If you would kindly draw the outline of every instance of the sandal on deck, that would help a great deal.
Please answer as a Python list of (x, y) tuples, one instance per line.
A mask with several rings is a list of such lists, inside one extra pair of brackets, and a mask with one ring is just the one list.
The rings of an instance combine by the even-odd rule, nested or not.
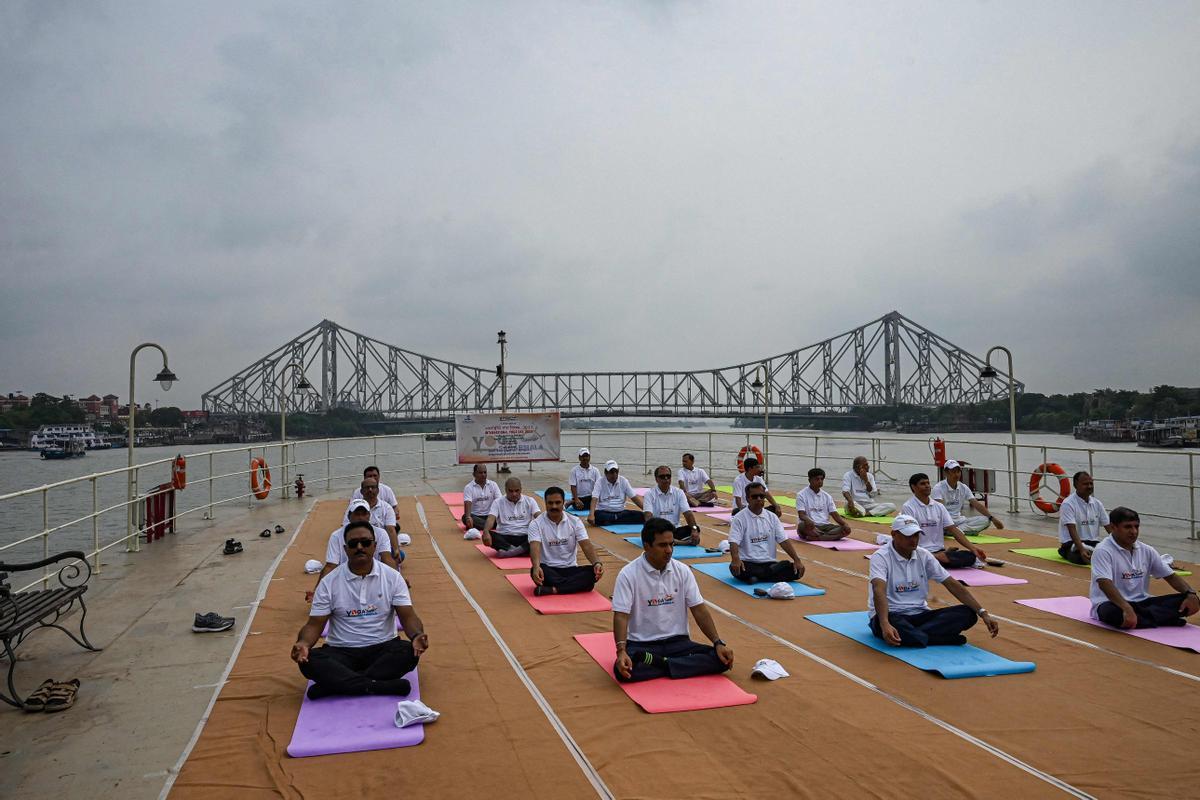
[(65, 710), (71, 707), (75, 701), (80, 684), (78, 678), (54, 684), (46, 701), (44, 708), (46, 712), (55, 712)]
[(52, 690), (56, 683), (53, 679), (46, 679), (24, 702), (24, 710), (28, 712), (39, 712), (45, 709), (46, 702), (49, 697)]
[(274, 529), (274, 533), (277, 535), (281, 535), (285, 533), (285, 528), (281, 525), (277, 524)]
[(272, 534), (270, 528), (264, 528), (259, 535), (262, 538), (270, 538)]

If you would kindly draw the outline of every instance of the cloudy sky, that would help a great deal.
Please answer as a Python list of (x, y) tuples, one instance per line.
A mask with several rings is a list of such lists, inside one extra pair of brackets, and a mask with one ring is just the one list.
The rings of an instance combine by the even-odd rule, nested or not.
[[(324, 317), (409, 349), (485, 366), (496, 363), (495, 330), (509, 331), (511, 370), (684, 369), (723, 366), (807, 344), (897, 310), (971, 351), (1007, 344), (1029, 389), (1046, 392), (1200, 383), (1200, 2), (767, 3), (645, 2), (532, 3), (10, 2), (0, 11), (0, 391), (126, 394), (128, 353), (141, 340), (165, 344), (182, 383), (162, 400), (194, 407), (201, 393)], [(156, 356), (142, 354), (139, 399), (151, 399)]]

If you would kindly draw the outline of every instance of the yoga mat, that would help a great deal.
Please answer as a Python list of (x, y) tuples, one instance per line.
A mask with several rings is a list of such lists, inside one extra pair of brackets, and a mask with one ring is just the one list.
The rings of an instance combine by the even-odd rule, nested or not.
[(480, 543), (475, 545), (475, 548), (483, 554), (498, 568), (503, 570), (522, 569), (527, 571), (532, 568), (532, 562), (528, 556), (501, 558), (496, 557), (497, 550)]
[[(729, 571), (728, 562), (696, 564), (689, 565), (694, 569), (722, 582), (731, 587), (758, 599), (767, 599), (754, 594), (754, 588), (767, 589), (774, 584), (765, 581), (754, 584), (746, 584), (735, 580)], [(814, 596), (824, 595), (826, 590), (809, 586), (799, 581), (788, 581), (797, 597)]]
[(839, 507), (836, 512), (848, 522), (857, 521), (881, 524), (890, 525), (894, 520), (894, 516), (865, 516), (855, 517), (848, 514), (845, 509)]
[[(1090, 571), (1090, 566), (1075, 564), (1065, 559), (1059, 555), (1057, 547), (1049, 547), (1045, 548), (1018, 548), (1010, 549), (1010, 552), (1016, 553), (1061, 564), (1077, 567), (1087, 567)], [(1192, 575), (1190, 571), (1182, 570), (1173, 568), (1176, 574), (1185, 577)]]
[(879, 545), (849, 538), (833, 541), (812, 541), (801, 539), (797, 533), (793, 532), (788, 534), (788, 538), (801, 543), (837, 551), (863, 551), (867, 550), (874, 551), (879, 549)]
[[(780, 505), (795, 508), (797, 503), (793, 497), (783, 496), (776, 496), (775, 499)], [(734, 493), (732, 485), (719, 485), (716, 487), (719, 492), (724, 492), (730, 494)]]
[(950, 575), (965, 585), (976, 587), (1011, 585), (1028, 584), (1027, 580), (999, 574), (991, 570), (970, 568), (948, 569)]
[(396, 727), (394, 721), (397, 701), (420, 699), (417, 669), (404, 676), (411, 682), (412, 690), (408, 696), (384, 696), (380, 695), (328, 697), (318, 700), (303, 699), (291, 740), (287, 748), (288, 755), (294, 758), (405, 747), (420, 744), (424, 738), (424, 723), (402, 728)]
[(611, 604), (609, 600), (594, 590), (584, 593), (538, 596), (534, 594), (535, 585), (531, 576), (527, 574), (508, 574), (504, 577), (510, 582), (538, 613), (549, 615), (611, 610)]
[(1025, 673), (1034, 671), (1036, 666), (1033, 662), (1014, 662), (992, 653), (970, 645), (954, 646), (934, 646), (923, 648), (892, 647), (871, 633), (866, 610), (840, 613), (807, 615), (806, 619), (876, 650), (923, 670), (937, 673), (946, 679), (951, 679)]
[(712, 509), (696, 508), (692, 511), (703, 513), (710, 517), (720, 519), (729, 520), (732, 516), (732, 509), (726, 508)]
[(751, 704), (757, 701), (757, 696), (744, 691), (723, 675), (708, 675), (676, 680), (661, 678), (635, 683), (618, 683), (612, 671), (617, 656), (612, 632), (574, 635), (574, 638), (588, 654), (631, 699), (649, 713), (663, 713), (717, 708)]
[(1200, 653), (1200, 627), (1190, 624), (1178, 627), (1163, 627), (1147, 629), (1123, 629), (1111, 627), (1090, 617), (1091, 603), (1088, 597), (1076, 596), (1053, 598), (1027, 599), (1014, 601), (1020, 604), (1081, 622), (1107, 630), (1130, 635), (1153, 642)]
[[(704, 548), (700, 546), (684, 545), (675, 545), (673, 552), (673, 558), (678, 559), (704, 558), (719, 557), (723, 555), (720, 553), (712, 553), (706, 552)], [(635, 537), (624, 537), (625, 541), (636, 546), (640, 549), (642, 548), (642, 542), (640, 536)]]
[[(974, 535), (968, 535), (964, 534), (969, 542), (979, 545), (992, 544), (997, 544), (1020, 543), (1021, 540), (1016, 538), (1009, 538), (982, 534)], [(950, 539), (954, 538), (948, 535), (944, 538)]]
[(460, 519), (464, 512), (464, 505), (447, 505), (447, 509), (455, 519)]
[(611, 533), (618, 534), (640, 534), (644, 526), (641, 524), (612, 524), (610, 525), (600, 526), (605, 530)]
[(447, 505), (462, 505), (464, 500), (463, 493), (461, 492), (448, 492), (438, 494)]

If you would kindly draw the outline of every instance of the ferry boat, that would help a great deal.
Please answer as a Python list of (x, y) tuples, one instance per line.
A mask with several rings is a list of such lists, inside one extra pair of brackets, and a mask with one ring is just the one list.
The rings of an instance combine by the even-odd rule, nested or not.
[(96, 432), (92, 426), (81, 424), (64, 424), (62, 425), (43, 425), (30, 438), (30, 448), (36, 450), (54, 446), (57, 442), (64, 439), (79, 440), (86, 450), (109, 449), (114, 446), (113, 441), (103, 435)]
[(41, 458), (51, 460), (58, 460), (86, 456), (86, 448), (82, 439), (76, 438), (62, 438), (54, 440), (39, 449)]
[(1135, 442), (1137, 428), (1127, 421), (1107, 419), (1099, 420), (1088, 420), (1074, 426), (1073, 435), (1075, 439), (1098, 442)]

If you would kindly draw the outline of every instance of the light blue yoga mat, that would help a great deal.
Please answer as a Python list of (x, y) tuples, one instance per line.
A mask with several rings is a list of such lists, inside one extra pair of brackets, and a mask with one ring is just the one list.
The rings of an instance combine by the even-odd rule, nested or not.
[[(692, 568), (724, 583), (731, 587), (751, 596), (761, 599), (766, 599), (753, 594), (755, 588), (767, 589), (774, 584), (767, 582), (762, 582), (751, 585), (735, 580), (729, 571), (728, 562), (692, 564)], [(812, 587), (798, 581), (788, 581), (797, 597), (823, 595), (827, 592), (823, 589)]]
[(971, 645), (953, 646), (932, 646), (923, 649), (891, 646), (871, 633), (867, 611), (806, 615), (807, 619), (885, 654), (896, 658), (922, 670), (934, 672), (948, 679), (1027, 673), (1036, 670), (1034, 662), (1015, 662)]
[[(675, 545), (673, 552), (673, 558), (678, 559), (705, 558), (717, 557), (721, 555), (720, 553), (712, 553), (706, 552), (704, 548), (699, 546), (683, 545)], [(640, 548), (642, 547), (642, 542), (640, 536), (635, 537), (624, 537), (624, 540)]]
[(612, 524), (601, 526), (603, 529), (615, 534), (640, 534), (644, 526), (641, 524)]

